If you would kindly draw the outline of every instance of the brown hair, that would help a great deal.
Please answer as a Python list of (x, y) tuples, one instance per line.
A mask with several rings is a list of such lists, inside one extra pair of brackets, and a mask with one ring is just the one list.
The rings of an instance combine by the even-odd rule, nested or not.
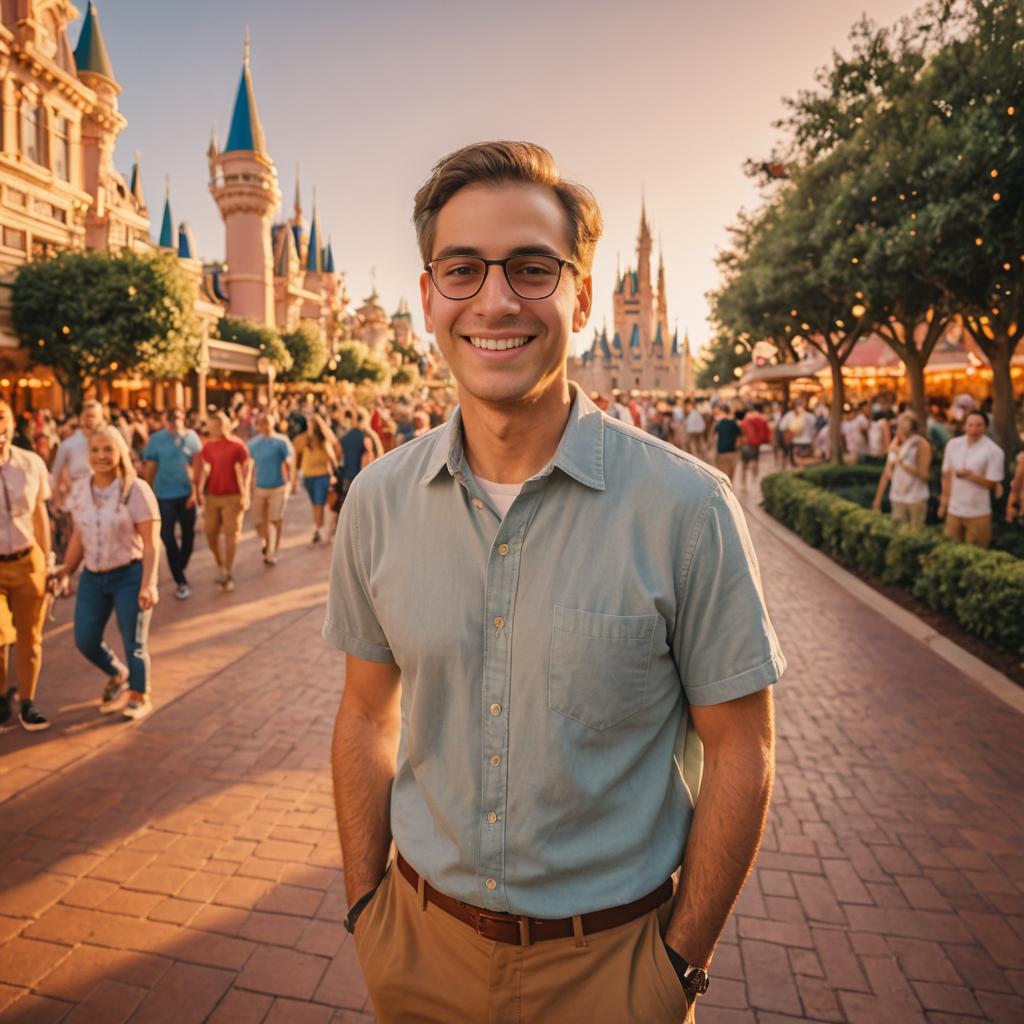
[(419, 247), (424, 263), (430, 262), (437, 216), (445, 204), (463, 187), (479, 183), (495, 184), (517, 182), (546, 186), (552, 189), (565, 211), (573, 260), (578, 266), (582, 278), (590, 275), (596, 246), (604, 228), (601, 213), (594, 195), (583, 186), (562, 178), (552, 155), (546, 148), (529, 142), (494, 141), (469, 145), (445, 156), (435, 165), (429, 178), (416, 193), (413, 216)]

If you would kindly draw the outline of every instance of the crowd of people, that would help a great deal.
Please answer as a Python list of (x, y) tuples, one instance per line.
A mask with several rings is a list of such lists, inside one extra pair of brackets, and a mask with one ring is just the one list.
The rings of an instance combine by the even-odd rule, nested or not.
[[(204, 416), (182, 410), (123, 410), (89, 399), (78, 414), (60, 420), (45, 410), (16, 417), (8, 404), (0, 404), (0, 728), (15, 718), (28, 731), (46, 730), (51, 722), (36, 703), (45, 619), (53, 599), (73, 597), (75, 647), (104, 677), (97, 710), (136, 721), (151, 711), (151, 669), (148, 648), (149, 621), (159, 600), (158, 571), (161, 546), (165, 552), (176, 599), (187, 600), (193, 592), (188, 573), (200, 512), (205, 539), (217, 567), (213, 583), (223, 592), (235, 591), (234, 568), (245, 514), (251, 507), (264, 565), (272, 568), (278, 560), (286, 502), (301, 480), (311, 508), (313, 545), (332, 537), (337, 515), (354, 478), (375, 458), (446, 420), (452, 402), (424, 397), (384, 396), (365, 406), (342, 400), (321, 401), (310, 394), (261, 405), (239, 398), (227, 410), (211, 408)], [(103, 639), (111, 615), (115, 617), (123, 651), (119, 656)], [(8, 651), (15, 645), (16, 687), (8, 680)]]
[[(45, 730), (50, 722), (35, 703), (46, 613), (52, 599), (73, 595), (76, 648), (105, 676), (98, 710), (138, 720), (151, 709), (151, 673), (147, 642), (151, 613), (158, 600), (158, 553), (163, 547), (177, 600), (187, 600), (193, 592), (188, 573), (200, 512), (205, 540), (217, 566), (213, 583), (223, 592), (235, 591), (234, 569), (245, 513), (251, 509), (265, 567), (278, 561), (286, 502), (301, 483), (309, 502), (313, 545), (333, 537), (337, 516), (352, 481), (373, 459), (447, 421), (454, 403), (453, 393), (381, 396), (365, 404), (307, 394), (260, 405), (237, 398), (228, 410), (124, 410), (87, 400), (78, 415), (59, 420), (46, 411), (15, 417), (10, 407), (0, 402), (0, 597), (0, 716), (0, 727), (14, 716), (29, 731)], [(1002, 496), (1005, 455), (988, 433), (988, 412), (969, 401), (933, 406), (923, 428), (912, 411), (887, 394), (871, 401), (847, 406), (841, 426), (843, 462), (874, 462), (883, 468), (873, 505), (880, 509), (887, 491), (893, 519), (918, 527), (926, 522), (934, 465), (941, 465), (938, 514), (951, 538), (986, 547), (992, 538), (993, 500)], [(741, 491), (756, 487), (762, 469), (798, 468), (831, 459), (828, 404), (798, 395), (789, 403), (721, 399), (718, 395), (658, 398), (617, 392), (590, 396), (603, 411), (715, 466)], [(1019, 459), (1005, 509), (1008, 522), (1024, 516), (1024, 459)], [(113, 614), (121, 637), (123, 658), (104, 643), (104, 629)], [(17, 689), (7, 686), (8, 647), (15, 643)]]
[[(880, 393), (869, 401), (846, 404), (840, 429), (842, 461), (849, 465), (873, 463), (883, 468), (872, 506), (881, 510), (887, 491), (892, 518), (912, 526), (925, 526), (932, 490), (933, 466), (940, 468), (936, 512), (950, 538), (985, 548), (992, 542), (994, 503), (1002, 498), (1006, 468), (1005, 453), (990, 435), (990, 413), (968, 395), (960, 395), (950, 403), (931, 402), (925, 424), (892, 393)], [(591, 395), (608, 414), (640, 428), (718, 467), (740, 491), (756, 485), (763, 455), (772, 469), (797, 468), (832, 460), (829, 404), (797, 394), (790, 403), (722, 400), (717, 396), (656, 400), (613, 392), (611, 396)], [(1018, 458), (1004, 509), (1007, 523), (1024, 518), (1024, 458)]]

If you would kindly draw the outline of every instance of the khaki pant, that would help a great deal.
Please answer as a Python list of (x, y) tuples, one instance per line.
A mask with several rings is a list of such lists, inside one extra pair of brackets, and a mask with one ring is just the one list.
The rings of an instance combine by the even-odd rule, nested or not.
[(926, 520), (928, 500), (922, 500), (914, 502), (891, 502), (891, 517), (895, 522), (909, 525), (913, 527), (924, 527)]
[(962, 517), (947, 513), (945, 527), (946, 535), (957, 541), (975, 545), (985, 549), (989, 546), (992, 535), (992, 514), (972, 517)]
[(283, 520), (286, 491), (287, 487), (285, 485), (275, 488), (267, 488), (255, 487), (253, 506), (256, 532), (261, 536), (265, 536), (268, 525), (278, 523)]
[(379, 1024), (610, 1024), (694, 1024), (694, 1016), (660, 938), (671, 914), (673, 901), (631, 923), (582, 937), (546, 941), (523, 947), (483, 939), (469, 926), (429, 903), (424, 906), (415, 889), (392, 866), (373, 899), (361, 914), (356, 925), (355, 944)]
[[(0, 561), (0, 620), (5, 624), (12, 618), (15, 636), (15, 659), (20, 699), (34, 699), (42, 658), (42, 637), (45, 617), (47, 572), (44, 555), (36, 544), (29, 553), (15, 561)], [(0, 660), (0, 683), (6, 691), (7, 684), (6, 657)]]
[(205, 499), (204, 518), (205, 533), (212, 549), (215, 544), (215, 539), (221, 531), (227, 535), (239, 536), (242, 528), (243, 514), (240, 494), (212, 495), (208, 494)]

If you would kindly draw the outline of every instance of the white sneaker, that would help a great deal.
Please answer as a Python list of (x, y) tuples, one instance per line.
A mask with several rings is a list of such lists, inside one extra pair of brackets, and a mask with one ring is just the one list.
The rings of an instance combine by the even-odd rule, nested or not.
[(235, 589), (235, 584), (231, 575), (226, 575), (223, 580), (221, 586), (223, 591), (228, 592), (233, 592)]
[(175, 593), (176, 598), (183, 600), (189, 598), (191, 595), (191, 588), (186, 584), (182, 584), (177, 587)]
[(126, 719), (135, 720), (139, 720), (149, 714), (152, 709), (152, 703), (148, 694), (139, 701), (129, 699), (125, 704), (122, 710), (122, 714)]

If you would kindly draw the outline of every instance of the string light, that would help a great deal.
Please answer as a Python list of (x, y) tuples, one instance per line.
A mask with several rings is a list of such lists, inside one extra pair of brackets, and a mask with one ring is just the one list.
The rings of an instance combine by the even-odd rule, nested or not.
[(981, 247), (984, 243), (982, 238), (978, 237), (975, 240), (975, 242), (976, 246)]
[(990, 173), (990, 177), (994, 179), (998, 177), (1000, 172), (996, 169), (992, 169)]
[(856, 265), (859, 263), (859, 259), (857, 257), (853, 257), (851, 260), (852, 264)]
[(866, 311), (866, 307), (859, 303), (852, 307), (851, 311), (854, 316), (859, 318), (864, 315)]
[(995, 192), (992, 196), (993, 201), (998, 202), (1001, 200), (1001, 193), (997, 192)]

